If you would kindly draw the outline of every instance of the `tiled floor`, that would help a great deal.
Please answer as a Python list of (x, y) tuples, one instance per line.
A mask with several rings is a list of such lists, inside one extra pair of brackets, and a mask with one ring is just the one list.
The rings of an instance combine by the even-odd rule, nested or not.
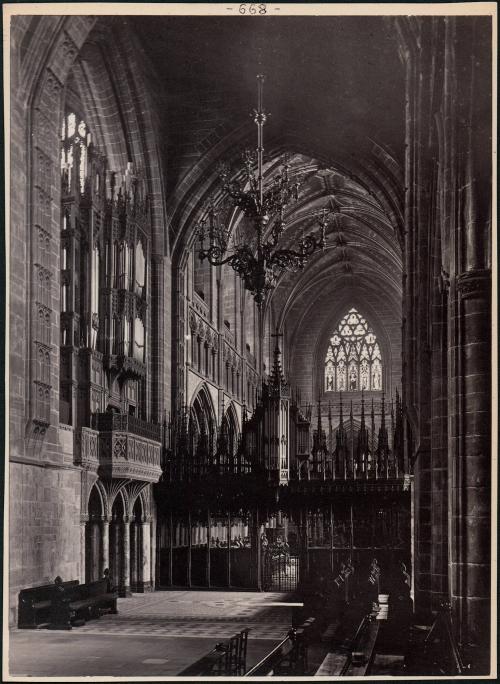
[(250, 627), (247, 666), (254, 664), (285, 636), (291, 624), (291, 607), (285, 604), (290, 598), (290, 594), (244, 592), (164, 591), (118, 600), (119, 615), (107, 615), (67, 632), (40, 630), (13, 630), (10, 640), (10, 667), (12, 675), (69, 677), (74, 676), (173, 676), (209, 651), (217, 641), (226, 639), (244, 627)]

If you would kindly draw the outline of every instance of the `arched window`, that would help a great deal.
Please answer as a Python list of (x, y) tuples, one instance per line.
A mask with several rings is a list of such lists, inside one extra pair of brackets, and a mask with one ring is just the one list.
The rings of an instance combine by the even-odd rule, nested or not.
[[(88, 171), (88, 148), (91, 142), (91, 136), (83, 119), (72, 112), (67, 112), (62, 124), (61, 137), (62, 141), (61, 152), (61, 170), (62, 176), (63, 192), (68, 193), (71, 188), (73, 180), (73, 174), (76, 174), (78, 180), (79, 190), (83, 194), (85, 190), (85, 183)], [(77, 160), (78, 168), (74, 168), (76, 158)]]
[(355, 308), (351, 308), (341, 320), (330, 341), (325, 360), (325, 391), (380, 391), (382, 387), (382, 362), (380, 348), (375, 335), (368, 323)]

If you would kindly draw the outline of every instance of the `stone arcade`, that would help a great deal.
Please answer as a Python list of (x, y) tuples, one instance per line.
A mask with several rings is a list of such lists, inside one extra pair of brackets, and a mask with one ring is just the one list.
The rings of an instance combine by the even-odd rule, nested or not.
[[(297, 592), (307, 578), (361, 576), (379, 567), (393, 578), (403, 562), (411, 587), (415, 622), (430, 625), (443, 602), (450, 603), (454, 641), (474, 673), (489, 672), (491, 552), (491, 17), (224, 17), (34, 16), (18, 14), (11, 19), (9, 371), (10, 385), (9, 443), (10, 529), (8, 601), (10, 626), (17, 626), (20, 590), (52, 583), (55, 577), (87, 583), (100, 579), (107, 567), (120, 596), (179, 588), (226, 589)], [(255, 75), (263, 70), (271, 115), (266, 123), (263, 182), (279, 184), (282, 167), (299, 184), (296, 200), (285, 205), (282, 244), (290, 250), (325, 217), (325, 247), (312, 255), (302, 269), (284, 270), (259, 305), (230, 264), (213, 266), (200, 257), (197, 227), (215, 203), (231, 230), (229, 248), (249, 230), (240, 211), (227, 212), (217, 166), (224, 161), (236, 179), (242, 150), (255, 147)]]

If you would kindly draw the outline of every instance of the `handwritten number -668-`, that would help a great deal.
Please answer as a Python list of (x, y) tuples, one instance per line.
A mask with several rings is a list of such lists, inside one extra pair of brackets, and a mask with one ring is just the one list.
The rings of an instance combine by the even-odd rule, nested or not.
[(246, 3), (242, 3), (239, 7), (239, 14), (249, 14), (253, 15), (258, 14), (266, 14), (266, 6), (264, 3), (258, 4), (251, 3), (251, 4)]

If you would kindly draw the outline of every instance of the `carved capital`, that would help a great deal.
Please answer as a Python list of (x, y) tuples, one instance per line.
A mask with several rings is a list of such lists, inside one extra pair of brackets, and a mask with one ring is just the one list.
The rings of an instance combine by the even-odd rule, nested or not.
[(445, 271), (441, 265), (441, 271), (438, 277), (438, 288), (440, 294), (445, 294), (449, 292), (450, 284), (450, 280), (449, 273)]
[(485, 297), (490, 295), (491, 287), (491, 269), (480, 269), (478, 270), (471, 270), (458, 275), (456, 278), (456, 288), (463, 298), (472, 298)]
[(192, 333), (195, 333), (197, 329), (197, 318), (195, 314), (191, 311), (189, 315), (189, 323), (190, 329)]
[(64, 57), (68, 62), (72, 63), (76, 57), (78, 53), (78, 48), (68, 34), (64, 31), (63, 38), (61, 43), (61, 47)]

